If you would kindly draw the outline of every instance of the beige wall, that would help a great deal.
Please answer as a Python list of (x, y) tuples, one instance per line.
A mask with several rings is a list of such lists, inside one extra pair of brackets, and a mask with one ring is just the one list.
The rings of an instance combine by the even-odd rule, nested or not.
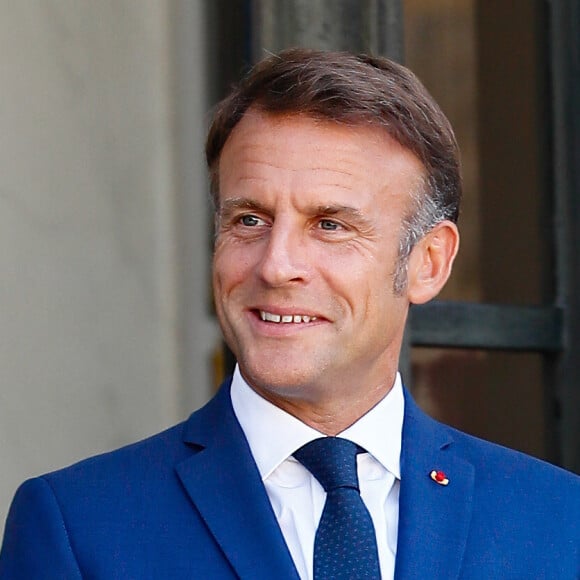
[[(20, 480), (145, 436), (182, 418), (209, 396), (209, 355), (218, 334), (207, 310), (207, 215), (204, 211), (205, 181), (201, 152), (205, 107), (202, 2), (183, 0), (123, 0), (27, 2), (0, 0), (0, 351), (0, 534), (11, 497)], [(198, 274), (184, 283), (183, 264)], [(182, 209), (193, 210), (196, 215), (182, 216)]]

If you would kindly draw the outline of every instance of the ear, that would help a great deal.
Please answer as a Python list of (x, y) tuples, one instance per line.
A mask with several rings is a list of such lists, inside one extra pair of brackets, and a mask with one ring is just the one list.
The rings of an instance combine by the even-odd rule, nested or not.
[(430, 300), (438, 294), (449, 278), (454, 260), (459, 247), (459, 233), (456, 225), (448, 220), (439, 223), (416, 244), (409, 257), (407, 295), (410, 303), (421, 304)]

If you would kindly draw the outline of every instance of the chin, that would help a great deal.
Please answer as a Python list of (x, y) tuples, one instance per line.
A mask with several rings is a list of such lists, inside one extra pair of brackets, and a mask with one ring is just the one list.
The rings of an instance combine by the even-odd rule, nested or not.
[(290, 399), (299, 398), (304, 398), (305, 393), (313, 388), (320, 378), (320, 373), (314, 373), (311, 368), (306, 368), (302, 365), (298, 366), (290, 364), (287, 360), (278, 365), (276, 360), (270, 360), (255, 364), (248, 364), (240, 363), (240, 368), (242, 375), (251, 387), (261, 393), (273, 395)]

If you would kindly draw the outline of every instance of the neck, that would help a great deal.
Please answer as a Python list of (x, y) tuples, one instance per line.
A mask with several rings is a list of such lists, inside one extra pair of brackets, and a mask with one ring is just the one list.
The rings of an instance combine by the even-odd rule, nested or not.
[(343, 397), (337, 397), (335, 393), (325, 399), (308, 400), (297, 397), (285, 397), (273, 392), (252, 387), (262, 397), (314, 429), (328, 436), (335, 436), (349, 427), (362, 417), (383, 399), (393, 387), (395, 376), (374, 386), (357, 395), (352, 392)]

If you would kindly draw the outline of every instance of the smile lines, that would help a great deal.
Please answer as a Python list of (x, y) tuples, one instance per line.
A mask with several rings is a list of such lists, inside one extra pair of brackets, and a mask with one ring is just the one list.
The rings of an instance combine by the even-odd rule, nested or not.
[(306, 323), (311, 322), (317, 320), (317, 317), (313, 316), (303, 315), (281, 315), (268, 312), (261, 310), (259, 311), (261, 320), (276, 323)]

